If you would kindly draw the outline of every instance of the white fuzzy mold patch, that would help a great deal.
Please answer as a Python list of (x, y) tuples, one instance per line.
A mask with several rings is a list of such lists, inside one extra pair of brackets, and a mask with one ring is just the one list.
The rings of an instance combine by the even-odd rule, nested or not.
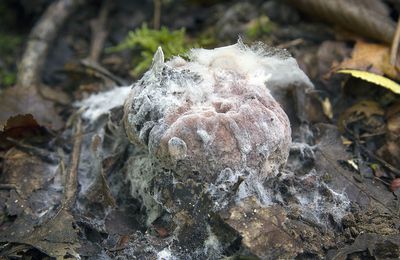
[(125, 100), (128, 96), (131, 88), (131, 86), (124, 86), (122, 87), (117, 87), (107, 91), (95, 94), (93, 94), (87, 98), (74, 104), (75, 107), (79, 107), (84, 109), (82, 116), (83, 118), (88, 120), (91, 122), (95, 121), (97, 118), (104, 114), (108, 114), (110, 110), (116, 107), (123, 105)]
[[(154, 57), (152, 69), (148, 71), (137, 85), (140, 89), (140, 94), (132, 98), (142, 101), (132, 103), (149, 103), (148, 108), (155, 104), (163, 115), (167, 109), (175, 109), (190, 100), (193, 111), (197, 107), (201, 111), (217, 102), (228, 103), (232, 97), (221, 95), (228, 88), (235, 84), (246, 84), (256, 93), (261, 88), (266, 87), (270, 89), (290, 87), (297, 83), (312, 85), (309, 79), (299, 67), (295, 59), (290, 56), (286, 51), (265, 46), (261, 43), (248, 47), (239, 40), (237, 44), (213, 49), (192, 49), (188, 54), (189, 60), (187, 61), (180, 57), (175, 57), (168, 62), (164, 62), (164, 56), (160, 47)], [(141, 113), (147, 113), (144, 105), (135, 117), (131, 117), (131, 123), (136, 124), (140, 117)], [(220, 91), (215, 91), (216, 85)], [(151, 96), (151, 101), (147, 99)]]
[[(307, 174), (299, 178), (301, 179), (299, 184), (290, 188), (290, 192), (297, 198), (302, 217), (320, 225), (325, 226), (329, 223), (329, 216), (331, 216), (336, 223), (341, 223), (342, 218), (347, 214), (351, 204), (349, 199), (344, 191), (342, 192), (332, 189), (328, 184), (324, 182), (319, 174), (313, 169)], [(312, 186), (307, 187), (307, 183), (312, 179), (315, 180)]]
[(163, 250), (157, 253), (157, 260), (177, 260), (177, 258), (173, 256), (173, 255), (170, 249), (168, 248), (164, 248)]

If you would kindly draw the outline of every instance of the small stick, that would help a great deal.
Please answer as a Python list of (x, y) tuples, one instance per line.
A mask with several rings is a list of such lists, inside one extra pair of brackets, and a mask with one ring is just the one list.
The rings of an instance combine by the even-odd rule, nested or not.
[(16, 146), (17, 147), (31, 155), (40, 157), (40, 158), (46, 162), (52, 163), (56, 163), (59, 159), (52, 153), (44, 149), (39, 148), (28, 144), (23, 143), (19, 141), (9, 137), (6, 137), (6, 140), (10, 142)]
[(357, 135), (346, 126), (345, 128), (347, 132), (348, 132), (350, 136), (350, 140), (351, 140), (365, 153), (370, 157), (375, 160), (379, 162), (386, 168), (392, 172), (398, 177), (400, 177), (400, 170), (395, 167), (384, 160), (380, 158), (366, 148), (360, 144), (360, 141), (357, 134)]
[(105, 68), (100, 65), (99, 63), (91, 61), (90, 59), (82, 59), (80, 62), (82, 66), (83, 66), (95, 72), (100, 77), (112, 80), (114, 82), (119, 85), (126, 85), (128, 84), (124, 79), (120, 78), (109, 71)]
[(5, 184), (0, 184), (0, 190), (15, 190), (18, 195), (22, 197), (21, 194), (20, 188), (15, 184), (7, 184), (3, 183)]
[(90, 50), (89, 59), (93, 62), (98, 62), (100, 56), (103, 48), (104, 43), (108, 34), (107, 30), (105, 28), (111, 3), (110, 0), (104, 0), (103, 4), (100, 10), (99, 16), (91, 21), (90, 24), (91, 29), (92, 33), (91, 40), (91, 46)]
[(288, 42), (283, 43), (277, 46), (277, 48), (286, 49), (290, 47), (292, 47), (303, 44), (305, 42), (304, 39), (300, 38), (296, 38), (298, 39), (292, 40)]
[(158, 30), (160, 29), (161, 11), (162, 0), (154, 0), (154, 18), (153, 23), (154, 29)]
[(67, 209), (71, 209), (75, 201), (77, 192), (78, 180), (78, 169), (80, 157), (81, 147), (83, 137), (82, 132), (82, 126), (81, 119), (78, 117), (76, 125), (74, 141), (71, 163), (68, 173), (66, 177), (64, 196), (62, 204), (62, 208)]
[(386, 168), (392, 172), (398, 177), (400, 177), (400, 170), (395, 167), (389, 163), (375, 155), (375, 154), (371, 152), (367, 149), (361, 145), (358, 146), (372, 158), (379, 162)]
[(400, 38), (400, 18), (399, 18), (396, 29), (394, 37), (392, 42), (390, 54), (390, 63), (391, 65), (395, 65), (396, 63), (398, 50), (399, 46)]
[(37, 87), (41, 81), (41, 71), (45, 63), (48, 52), (60, 29), (66, 20), (79, 5), (83, 4), (86, 0), (59, 0), (50, 4), (40, 19), (33, 28), (30, 34), (25, 51), (23, 55), (18, 69), (17, 80), (17, 86), (19, 87), (26, 88)]

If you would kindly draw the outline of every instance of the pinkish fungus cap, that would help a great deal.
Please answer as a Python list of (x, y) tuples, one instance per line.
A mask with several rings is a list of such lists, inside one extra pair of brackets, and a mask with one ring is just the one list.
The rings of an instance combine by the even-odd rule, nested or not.
[(194, 49), (190, 51), (188, 62), (179, 56), (165, 63), (161, 47), (155, 54), (152, 67), (133, 87), (125, 105), (124, 123), (128, 137), (133, 142), (147, 147), (150, 154), (156, 157), (166, 169), (170, 169), (182, 176), (188, 176), (213, 182), (222, 171), (229, 169), (234, 172), (250, 172), (262, 178), (275, 175), (287, 160), (291, 138), (291, 130), (289, 120), (279, 103), (271, 95), (269, 87), (274, 87), (278, 84), (289, 85), (296, 81), (309, 80), (298, 67), (297, 62), (284, 51), (278, 51), (258, 45), (250, 48), (239, 41), (237, 44), (212, 50)]

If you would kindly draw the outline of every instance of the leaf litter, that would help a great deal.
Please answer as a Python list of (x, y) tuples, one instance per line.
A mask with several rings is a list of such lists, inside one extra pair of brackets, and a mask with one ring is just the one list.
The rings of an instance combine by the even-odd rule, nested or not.
[[(149, 258), (173, 258), (173, 250), (169, 248), (171, 236), (169, 227), (163, 219), (154, 224), (155, 234), (145, 233), (145, 214), (139, 203), (130, 197), (130, 183), (126, 182), (125, 160), (132, 149), (120, 135), (118, 116), (122, 114), (119, 107), (112, 105), (107, 113), (84, 127), (81, 156), (77, 174), (80, 187), (75, 193), (78, 202), (70, 209), (63, 208), (63, 193), (67, 170), (65, 166), (73, 149), (70, 141), (73, 135), (68, 128), (54, 136), (47, 136), (57, 147), (49, 147), (43, 140), (34, 142), (37, 131), (58, 130), (64, 126), (53, 104), (48, 103), (32, 92), (32, 107), (12, 108), (12, 102), (4, 102), (5, 112), (0, 124), (6, 129), (3, 134), (14, 148), (0, 153), (2, 160), (2, 182), (1, 191), (5, 220), (1, 227), (1, 240), (8, 243), (7, 249), (0, 252), (9, 256), (11, 251), (29, 252), (28, 244), (51, 256), (61, 258), (67, 255), (74, 257), (121, 257), (135, 256)], [(389, 102), (381, 100), (354, 102), (347, 107), (339, 104), (335, 96), (329, 96), (330, 108), (325, 107), (325, 113), (335, 123), (341, 110), (345, 111), (339, 133), (333, 125), (316, 125), (309, 145), (293, 146), (286, 172), (276, 180), (265, 184), (276, 192), (275, 207), (261, 207), (250, 198), (247, 203), (219, 216), (227, 222), (223, 223), (236, 230), (242, 238), (241, 242), (232, 243), (232, 247), (240, 245), (240, 249), (227, 251), (228, 255), (239, 255), (251, 251), (256, 255), (266, 257), (270, 254), (269, 248), (277, 248), (271, 255), (288, 252), (302, 256), (341, 258), (356, 255), (394, 258), (398, 256), (398, 232), (399, 220), (397, 216), (396, 195), (389, 191), (389, 186), (378, 180), (365, 178), (358, 172), (350, 171), (340, 163), (349, 159), (359, 163), (361, 159), (372, 165), (381, 163), (364, 154), (360, 157), (357, 153), (357, 146), (363, 145), (397, 167), (398, 152), (397, 113), (395, 107), (388, 111)], [(307, 107), (308, 113), (299, 116), (301, 123), (294, 113), (291, 119), (294, 129), (302, 129), (309, 134), (308, 119), (313, 118), (313, 122), (324, 121), (319, 114), (313, 112), (318, 105), (310, 106), (310, 97), (297, 97), (297, 109)], [(379, 59), (387, 56), (387, 49), (377, 47), (375, 62), (354, 60), (355, 69), (373, 69), (396, 80), (398, 75), (380, 63)], [(382, 166), (380, 177), (384, 181), (388, 181), (393, 191), (397, 186), (397, 179), (389, 168)], [(365, 133), (372, 133), (377, 129), (383, 129), (388, 140), (377, 141)], [(365, 119), (378, 117), (387, 120), (387, 125), (380, 123), (371, 128), (371, 122)], [(250, 222), (254, 227), (269, 226), (268, 232), (262, 232), (262, 227), (252, 232), (243, 225)], [(341, 140), (341, 134), (348, 136), (350, 153), (346, 153)], [(6, 123), (10, 115), (22, 114), (19, 118), (22, 123)], [(15, 100), (29, 100), (29, 95), (7, 94), (16, 96)], [(210, 253), (215, 242), (210, 234)], [(317, 191), (312, 196), (306, 189)], [(329, 207), (332, 211), (324, 211), (322, 207)], [(367, 53), (373, 46), (366, 46)], [(308, 41), (302, 41), (299, 48)], [(54, 159), (42, 160), (49, 156)], [(47, 150), (47, 154), (40, 151)]]

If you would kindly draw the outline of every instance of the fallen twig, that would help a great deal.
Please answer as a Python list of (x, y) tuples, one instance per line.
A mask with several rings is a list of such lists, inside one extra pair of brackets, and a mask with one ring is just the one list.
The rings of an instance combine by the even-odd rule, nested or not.
[(126, 81), (120, 78), (109, 71), (96, 62), (92, 62), (92, 61), (88, 59), (84, 59), (80, 61), (82, 66), (92, 70), (100, 76), (98, 77), (102, 77), (107, 78), (119, 85), (127, 85)]
[(162, 0), (154, 0), (154, 8), (153, 25), (154, 29), (159, 30), (160, 28), (161, 14)]
[(109, 0), (104, 0), (98, 17), (90, 22), (91, 32), (92, 30), (90, 53), (88, 59), (93, 62), (98, 62), (100, 56), (103, 49), (104, 43), (105, 40), (108, 34), (107, 30), (105, 28), (111, 3), (111, 1)]
[(375, 155), (375, 154), (371, 152), (367, 149), (361, 145), (358, 146), (368, 155), (368, 156), (382, 164), (382, 166), (383, 166), (392, 172), (398, 177), (400, 177), (400, 170), (395, 167), (389, 163)]
[(0, 190), (15, 190), (18, 195), (21, 196), (21, 191), (19, 187), (15, 184), (2, 183), (1, 185), (0, 183)]
[(111, 4), (111, 0), (104, 0), (103, 4), (100, 11), (99, 15), (96, 19), (92, 20), (90, 24), (92, 32), (91, 41), (90, 53), (88, 57), (80, 61), (81, 65), (96, 73), (100, 77), (104, 80), (110, 80), (117, 85), (128, 85), (125, 81), (112, 73), (102, 66), (98, 62), (100, 56), (103, 49), (104, 43), (108, 33), (105, 29), (107, 19)]
[(85, 0), (61, 0), (52, 3), (47, 9), (37, 24), (35, 25), (30, 34), (26, 49), (23, 55), (18, 71), (17, 82), (19, 87), (24, 87), (28, 88), (33, 87), (37, 87), (41, 81), (40, 77), (42, 69), (46, 59), (49, 48), (54, 40), (59, 30), (65, 21), (80, 4), (84, 3)]
[(57, 163), (59, 159), (52, 153), (44, 149), (24, 143), (9, 137), (5, 139), (10, 142), (15, 145), (15, 146), (28, 153), (31, 155), (40, 157), (43, 161), (51, 163)]
[(349, 134), (349, 139), (353, 142), (354, 142), (357, 147), (358, 147), (365, 153), (370, 157), (375, 160), (379, 162), (386, 168), (392, 172), (398, 177), (400, 176), (400, 170), (390, 164), (377, 156), (362, 145), (361, 146), (360, 140), (358, 136), (358, 134), (356, 134), (350, 129), (346, 126), (345, 128), (347, 133)]
[(303, 44), (305, 42), (304, 39), (300, 38), (299, 38), (286, 42), (283, 43), (278, 45), (277, 48), (288, 49), (286, 48), (292, 47)]
[(390, 62), (393, 66), (394, 65), (396, 64), (397, 56), (400, 40), (400, 17), (398, 20), (396, 29), (394, 37), (392, 43), (390, 53)]
[(70, 209), (74, 205), (77, 192), (78, 180), (77, 175), (78, 177), (78, 170), (80, 155), (82, 141), (83, 137), (82, 132), (82, 123), (79, 117), (76, 124), (74, 142), (72, 155), (71, 162), (68, 173), (66, 177), (64, 192), (64, 197), (62, 203), (62, 209)]

